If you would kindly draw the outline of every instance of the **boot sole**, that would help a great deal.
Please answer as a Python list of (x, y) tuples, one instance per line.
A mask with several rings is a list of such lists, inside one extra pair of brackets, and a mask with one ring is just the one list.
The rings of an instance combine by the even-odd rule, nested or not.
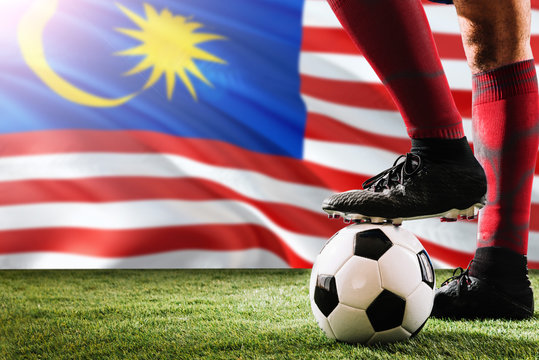
[(370, 216), (356, 213), (344, 212), (336, 210), (324, 209), (330, 219), (337, 219), (342, 218), (345, 223), (349, 223), (353, 222), (358, 223), (387, 224), (392, 224), (396, 226), (401, 225), (404, 220), (412, 220), (432, 218), (440, 218), (440, 222), (454, 222), (458, 220), (473, 220), (477, 218), (479, 210), (485, 206), (485, 198), (483, 197), (480, 201), (465, 209), (456, 209), (454, 208), (440, 213), (423, 215), (411, 217), (402, 217), (390, 218), (374, 216)]

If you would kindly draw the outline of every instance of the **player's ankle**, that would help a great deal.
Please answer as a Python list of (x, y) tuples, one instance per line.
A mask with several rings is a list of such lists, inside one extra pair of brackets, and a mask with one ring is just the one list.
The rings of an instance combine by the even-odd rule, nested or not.
[(415, 138), (411, 139), (412, 145), (411, 152), (434, 161), (440, 160), (445, 161), (465, 162), (476, 163), (476, 160), (466, 137), (458, 139), (428, 138)]
[(517, 288), (528, 287), (530, 284), (528, 277), (527, 259), (525, 255), (522, 255), (508, 248), (492, 246), (494, 247), (482, 247), (477, 249), (472, 263), (470, 267), (470, 275), (486, 281), (495, 285), (501, 289), (509, 292)]

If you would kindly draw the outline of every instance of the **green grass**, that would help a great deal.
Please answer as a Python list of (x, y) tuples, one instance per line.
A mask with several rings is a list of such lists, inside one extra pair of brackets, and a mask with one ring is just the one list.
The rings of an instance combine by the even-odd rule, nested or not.
[[(416, 359), (539, 359), (539, 314), (526, 321), (447, 321), (430, 319), (421, 333), (413, 340), (396, 344), (367, 347), (344, 344), (327, 339), (318, 328), (311, 313), (308, 297), (309, 270), (109, 270), (101, 271), (0, 271), (0, 359), (121, 359)], [(533, 271), (531, 275), (535, 292), (539, 295), (539, 271)], [(450, 271), (437, 271), (438, 282), (450, 276)], [(534, 306), (539, 309), (538, 296)]]

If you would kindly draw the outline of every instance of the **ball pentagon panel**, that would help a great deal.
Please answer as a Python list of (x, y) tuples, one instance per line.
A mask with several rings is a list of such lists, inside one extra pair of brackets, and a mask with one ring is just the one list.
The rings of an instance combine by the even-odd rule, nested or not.
[(422, 280), (421, 271), (418, 260), (417, 255), (408, 249), (398, 245), (388, 250), (378, 261), (382, 283), (382, 287), (404, 298), (414, 291)]
[(314, 302), (325, 316), (329, 316), (339, 303), (339, 298), (337, 290), (335, 277), (332, 275), (319, 274), (317, 277), (317, 282), (315, 286), (314, 293)]
[(382, 256), (392, 247), (393, 243), (382, 230), (378, 228), (374, 228), (357, 232), (354, 241), (354, 255), (367, 258), (374, 260), (378, 260)]
[(383, 290), (378, 296), (370, 305), (366, 310), (369, 320), (376, 332), (388, 330), (401, 325), (403, 320), (406, 303), (405, 299), (387, 290)]

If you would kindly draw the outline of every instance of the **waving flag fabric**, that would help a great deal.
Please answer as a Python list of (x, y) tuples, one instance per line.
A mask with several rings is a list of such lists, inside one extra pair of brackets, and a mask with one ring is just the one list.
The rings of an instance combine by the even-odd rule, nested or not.
[[(409, 142), (397, 110), (372, 70), (344, 33), (325, 1), (252, 0), (184, 0), (180, 2), (160, 0), (83, 1), (39, 0), (1, 3), (0, 50), (0, 268), (310, 267), (325, 240), (345, 224), (328, 220), (320, 210), (320, 203), (330, 193), (358, 187), (363, 180), (390, 166), (395, 157), (409, 149)], [(465, 120), (465, 128), (470, 138), (471, 80), (460, 41), (454, 8), (424, 3), (454, 95)], [(432, 219), (405, 223), (422, 241), (438, 266), (465, 266), (474, 252), (476, 223), (445, 224)], [(532, 211), (529, 260), (531, 267), (539, 267), (539, 213)], [(534, 189), (534, 210), (539, 202), (539, 189)], [(534, 34), (539, 34), (539, 22), (534, 21)]]

